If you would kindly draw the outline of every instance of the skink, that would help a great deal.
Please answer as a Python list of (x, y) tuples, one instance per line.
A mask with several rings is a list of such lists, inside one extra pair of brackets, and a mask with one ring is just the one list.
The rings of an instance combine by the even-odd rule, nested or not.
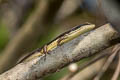
[(61, 45), (71, 40), (72, 40), (77, 37), (84, 33), (85, 33), (94, 29), (95, 27), (95, 25), (94, 24), (86, 23), (84, 24), (82, 24), (71, 29), (65, 32), (53, 40), (47, 44), (43, 46), (43, 47), (36, 50), (25, 56), (17, 62), (17, 64), (23, 62), (29, 61), (34, 59), (38, 57), (43, 55), (43, 54), (47, 55), (46, 54), (50, 52), (48, 51), (51, 51), (56, 48), (56, 47)]

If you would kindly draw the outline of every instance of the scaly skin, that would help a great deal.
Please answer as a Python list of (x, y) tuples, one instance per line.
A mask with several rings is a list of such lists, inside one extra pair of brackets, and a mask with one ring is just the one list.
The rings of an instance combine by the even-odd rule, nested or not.
[(47, 44), (45, 45), (41, 48), (34, 51), (30, 54), (27, 55), (20, 60), (19, 59), (18, 63), (25, 62), (29, 61), (36, 58), (37, 57), (44, 55), (43, 54), (47, 55), (45, 54), (48, 53), (48, 52), (53, 50), (54, 49), (59, 45), (61, 45), (71, 40), (72, 40), (77, 37), (84, 33), (85, 33), (94, 29), (95, 27), (95, 25), (94, 24), (86, 23), (87, 24), (83, 24), (75, 27), (68, 31), (67, 31), (56, 38)]

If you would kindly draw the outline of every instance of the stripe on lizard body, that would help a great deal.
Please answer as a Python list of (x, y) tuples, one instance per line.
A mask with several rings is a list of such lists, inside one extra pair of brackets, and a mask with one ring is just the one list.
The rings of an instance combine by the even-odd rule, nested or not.
[(59, 45), (61, 45), (73, 39), (86, 32), (90, 31), (95, 28), (95, 25), (94, 24), (86, 23), (87, 24), (82, 24), (71, 29), (65, 32), (57, 37), (53, 40), (42, 47), (32, 52), (21, 59), (16, 63), (21, 63), (22, 62), (31, 60), (35, 58), (43, 55), (44, 53), (46, 56), (46, 52), (47, 54), (50, 50), (51, 51)]

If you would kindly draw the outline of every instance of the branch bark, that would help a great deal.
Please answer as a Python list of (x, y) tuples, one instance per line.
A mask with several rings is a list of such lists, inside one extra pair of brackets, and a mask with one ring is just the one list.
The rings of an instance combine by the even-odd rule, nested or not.
[(110, 41), (113, 39), (117, 38), (118, 36), (117, 32), (112, 28), (110, 24), (107, 24), (91, 32), (86, 33), (78, 37), (73, 40), (66, 43), (60, 46), (59, 46), (50, 52), (45, 56), (43, 55), (35, 59), (28, 62), (22, 63), (15, 66), (15, 67), (8, 71), (0, 75), (0, 79), (3, 80), (35, 80), (44, 76), (60, 70), (60, 69), (64, 67), (72, 62), (75, 62), (80, 60), (86, 57), (88, 57), (94, 55), (95, 53), (100, 51), (110, 46), (111, 46)]

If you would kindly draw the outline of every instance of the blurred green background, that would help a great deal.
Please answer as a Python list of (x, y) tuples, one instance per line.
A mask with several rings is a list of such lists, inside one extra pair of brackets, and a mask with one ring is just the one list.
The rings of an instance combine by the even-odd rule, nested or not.
[[(99, 7), (97, 12), (93, 11), (95, 10), (89, 11), (92, 8), (88, 7), (83, 8), (82, 0), (4, 0), (6, 1), (0, 0), (0, 58), (1, 56), (0, 65), (0, 73), (1, 73), (13, 67), (19, 58), (29, 52), (37, 48), (39, 48), (53, 39), (61, 33), (62, 33), (77, 25), (82, 24), (86, 22), (90, 22), (96, 24), (97, 26), (98, 27), (103, 24), (105, 23), (104, 17), (100, 14), (99, 13)], [(54, 73), (51, 75), (45, 77), (44, 79), (47, 80), (57, 80), (69, 73), (69, 71), (67, 67), (58, 72)], [(85, 59), (77, 63), (78, 64), (80, 65), (81, 63), (86, 62), (91, 58), (87, 59)], [(102, 80), (109, 80), (108, 77), (106, 78)], [(93, 5), (92, 10), (94, 6)], [(106, 74), (108, 72), (107, 70)]]

